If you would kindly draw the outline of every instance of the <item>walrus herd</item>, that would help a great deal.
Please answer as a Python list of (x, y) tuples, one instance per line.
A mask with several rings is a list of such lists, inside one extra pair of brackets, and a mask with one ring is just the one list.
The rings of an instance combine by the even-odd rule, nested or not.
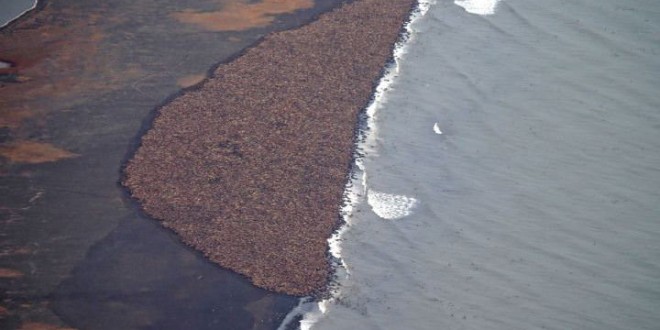
[(388, 61), (416, 0), (357, 0), (322, 15), (315, 21), (297, 29), (273, 33), (232, 61), (219, 66), (211, 77), (159, 109), (150, 129), (143, 135), (140, 146), (125, 166), (122, 182), (146, 213), (177, 233), (185, 243), (201, 251), (212, 261), (246, 276), (257, 286), (292, 295), (307, 295), (323, 292), (331, 275), (327, 240), (340, 223), (339, 211), (352, 160), (359, 114), (367, 105)]

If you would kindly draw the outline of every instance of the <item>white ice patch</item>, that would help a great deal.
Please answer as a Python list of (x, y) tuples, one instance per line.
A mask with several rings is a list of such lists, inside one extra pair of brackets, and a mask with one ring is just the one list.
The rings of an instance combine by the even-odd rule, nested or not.
[(401, 195), (388, 194), (369, 190), (367, 196), (367, 201), (375, 214), (382, 218), (390, 220), (399, 219), (407, 216), (411, 214), (413, 209), (418, 201), (414, 198)]
[(455, 0), (454, 3), (459, 6), (464, 8), (468, 13), (479, 15), (493, 15), (500, 0)]

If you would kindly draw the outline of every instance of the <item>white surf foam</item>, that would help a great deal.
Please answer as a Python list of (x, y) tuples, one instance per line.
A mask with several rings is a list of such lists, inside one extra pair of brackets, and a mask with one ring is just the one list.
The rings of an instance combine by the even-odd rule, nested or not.
[(454, 3), (459, 6), (464, 8), (468, 13), (479, 15), (493, 15), (500, 0), (455, 0)]
[(414, 198), (401, 195), (390, 194), (369, 190), (367, 196), (367, 200), (372, 209), (375, 214), (384, 219), (393, 220), (405, 217), (411, 214), (413, 209), (418, 201)]
[(351, 180), (347, 183), (344, 194), (344, 204), (340, 210), (344, 223), (342, 227), (334, 233), (328, 241), (330, 246), (330, 252), (337, 261), (336, 267), (337, 285), (332, 289), (330, 298), (317, 302), (305, 298), (287, 317), (278, 329), (285, 329), (295, 320), (297, 315), (303, 315), (300, 325), (300, 330), (310, 330), (322, 318), (327, 314), (330, 307), (341, 294), (341, 282), (350, 276), (349, 266), (344, 262), (341, 256), (341, 247), (342, 237), (349, 229), (352, 221), (353, 211), (359, 203), (363, 201), (368, 192), (367, 185), (367, 177), (364, 164), (364, 155), (375, 152), (377, 130), (375, 120), (377, 110), (381, 108), (386, 101), (386, 95), (399, 73), (399, 63), (406, 51), (408, 43), (414, 36), (412, 25), (427, 12), (436, 0), (420, 0), (417, 7), (412, 13), (408, 22), (404, 28), (404, 34), (393, 50), (393, 63), (387, 66), (384, 75), (379, 82), (371, 102), (366, 109), (366, 120), (365, 127), (360, 133), (355, 155), (355, 163), (351, 173)]

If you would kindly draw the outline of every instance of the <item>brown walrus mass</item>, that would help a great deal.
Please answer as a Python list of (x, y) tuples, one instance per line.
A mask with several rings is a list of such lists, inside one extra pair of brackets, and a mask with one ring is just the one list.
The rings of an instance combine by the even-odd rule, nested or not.
[(123, 183), (141, 204), (144, 211), (178, 234), (185, 243), (201, 251), (212, 261), (246, 276), (257, 286), (292, 295), (306, 295), (324, 291), (331, 273), (327, 240), (340, 223), (339, 211), (351, 164), (358, 114), (367, 105), (398, 38), (417, 0), (358, 0), (322, 15), (316, 21), (297, 29), (270, 34), (235, 60), (218, 67), (212, 77), (196, 88), (187, 91), (160, 109), (151, 127), (142, 138), (140, 146), (125, 167)]

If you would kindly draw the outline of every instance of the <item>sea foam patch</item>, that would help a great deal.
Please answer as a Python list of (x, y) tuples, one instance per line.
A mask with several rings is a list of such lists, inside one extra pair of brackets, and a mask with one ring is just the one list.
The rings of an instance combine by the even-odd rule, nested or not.
[(413, 209), (418, 202), (415, 198), (399, 195), (385, 193), (369, 190), (367, 196), (367, 201), (375, 214), (384, 219), (393, 220), (405, 217), (411, 214)]
[(493, 15), (500, 0), (455, 0), (454, 3), (459, 6), (464, 8), (468, 13), (479, 15)]

